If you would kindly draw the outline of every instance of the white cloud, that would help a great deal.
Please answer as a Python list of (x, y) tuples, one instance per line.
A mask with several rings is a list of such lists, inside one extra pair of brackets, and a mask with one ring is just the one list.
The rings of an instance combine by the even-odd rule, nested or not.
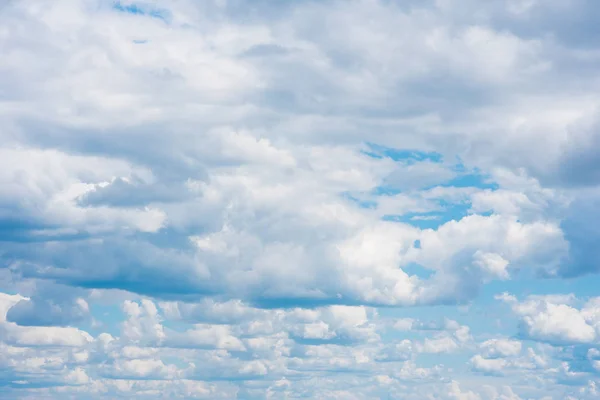
[(508, 362), (504, 359), (490, 359), (484, 358), (480, 355), (476, 355), (470, 361), (474, 369), (477, 371), (486, 372), (484, 373), (500, 374), (504, 371), (508, 364)]
[(458, 347), (457, 343), (451, 338), (442, 336), (437, 338), (429, 339), (425, 339), (419, 350), (425, 353), (430, 353), (434, 354), (451, 352), (457, 349)]
[(516, 340), (504, 339), (491, 339), (484, 342), (480, 345), (482, 351), (482, 355), (487, 358), (500, 358), (512, 356), (516, 356), (520, 354), (522, 347), (522, 343)]
[(71, 327), (22, 326), (6, 321), (6, 313), (13, 307), (21, 301), (28, 301), (28, 299), (18, 295), (8, 295), (4, 293), (0, 293), (0, 340), (13, 345), (20, 346), (70, 346), (79, 347), (90, 343), (93, 339), (87, 332)]
[(144, 299), (139, 303), (131, 301), (125, 301), (123, 304), (123, 311), (129, 317), (122, 325), (122, 330), (123, 336), (135, 342), (141, 341), (154, 343), (163, 341), (165, 337), (164, 329), (160, 322), (160, 317), (157, 309), (152, 301)]
[(85, 194), (102, 187), (117, 178), (135, 177), (140, 179), (152, 180), (152, 173), (145, 169), (133, 166), (125, 161), (102, 157), (73, 155), (59, 151), (21, 148), (0, 148), (0, 155), (3, 165), (0, 177), (3, 189), (0, 193), (0, 201), (5, 207), (3, 218), (21, 218), (28, 223), (40, 226), (31, 231), (31, 235), (52, 238), (57, 236), (78, 234), (82, 231), (94, 233), (108, 232), (123, 229), (132, 229), (147, 232), (156, 232), (163, 224), (166, 216), (159, 209), (147, 207), (143, 209), (123, 209), (104, 207), (80, 207), (77, 202)]
[(132, 359), (130, 360), (118, 360), (111, 368), (113, 373), (118, 377), (141, 378), (173, 378), (177, 373), (177, 368), (173, 365), (165, 365), (161, 360), (151, 359)]
[(458, 382), (452, 381), (448, 386), (448, 394), (450, 399), (463, 400), (479, 400), (482, 398), (478, 394), (472, 391), (462, 391)]
[(179, 347), (185, 347), (210, 348), (223, 349), (233, 351), (242, 351), (246, 349), (241, 341), (230, 333), (230, 328), (226, 326), (215, 326), (198, 324), (192, 329), (181, 333), (171, 332), (165, 344), (168, 346)]
[[(583, 0), (487, 0), (300, 2), (154, 0), (150, 2), (65, 0), (42, 3), (26, 0), (0, 5), (0, 140), (0, 289), (25, 296), (0, 294), (0, 383), (10, 397), (53, 398), (76, 397), (321, 398), (492, 399), (596, 397), (595, 369), (600, 320), (597, 299), (553, 296), (524, 298), (522, 282), (501, 284), (520, 289), (516, 296), (502, 295), (514, 314), (496, 316), (505, 328), (518, 318), (521, 338), (552, 344), (538, 347), (498, 336), (487, 317), (477, 321), (477, 331), (453, 320), (426, 323), (430, 316), (452, 315), (458, 302), (480, 311), (482, 287), (495, 280), (535, 280), (540, 274), (560, 278), (598, 271), (596, 218), (598, 198), (598, 45), (593, 39), (598, 17), (595, 7)], [(462, 375), (455, 363), (470, 358), (475, 377)], [(405, 313), (380, 307), (423, 307)], [(518, 385), (522, 377), (540, 385)], [(432, 356), (445, 365), (429, 366)]]
[(590, 343), (595, 342), (598, 334), (595, 328), (598, 324), (596, 314), (596, 308), (594, 299), (580, 310), (569, 305), (573, 300), (573, 296), (532, 296), (520, 303), (513, 298), (504, 295), (503, 299), (509, 303), (513, 311), (520, 317), (522, 333), (527, 337), (535, 340), (546, 341), (553, 343)]

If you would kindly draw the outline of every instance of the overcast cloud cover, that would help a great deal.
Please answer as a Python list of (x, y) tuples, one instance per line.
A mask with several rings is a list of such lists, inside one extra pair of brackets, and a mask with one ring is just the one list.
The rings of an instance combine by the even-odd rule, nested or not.
[(600, 10), (597, 0), (350, 0), (346, 1), (186, 0), (3, 0), (0, 4), (0, 397), (4, 399), (223, 399), (588, 400), (600, 398)]

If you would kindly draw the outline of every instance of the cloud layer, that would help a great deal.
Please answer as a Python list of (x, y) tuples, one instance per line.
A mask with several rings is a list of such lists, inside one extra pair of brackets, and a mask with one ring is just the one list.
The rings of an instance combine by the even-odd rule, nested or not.
[(37, 398), (376, 399), (593, 399), (600, 389), (600, 301), (594, 291), (600, 268), (596, 219), (600, 197), (599, 77), (598, 8), (592, 0), (473, 0), (389, 1), (379, 0), (275, 2), (235, 0), (193, 1), (23, 0), (0, 5), (0, 326), (0, 394), (9, 399)]

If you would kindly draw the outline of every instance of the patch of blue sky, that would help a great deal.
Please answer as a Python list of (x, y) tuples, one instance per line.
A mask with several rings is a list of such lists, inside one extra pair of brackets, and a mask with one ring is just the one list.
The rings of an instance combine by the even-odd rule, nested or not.
[(119, 11), (128, 13), (133, 14), (144, 15), (145, 13), (138, 5), (134, 4), (129, 4), (125, 5), (120, 2), (116, 2), (112, 5), (114, 9)]
[(481, 173), (477, 170), (466, 173), (459, 174), (454, 178), (448, 181), (436, 186), (451, 187), (458, 187), (463, 188), (468, 187), (472, 187), (480, 189), (489, 189), (496, 190), (500, 187), (497, 183), (492, 181), (488, 175)]
[(148, 16), (154, 18), (160, 19), (168, 23), (171, 15), (169, 11), (164, 9), (160, 9), (152, 8), (149, 6), (134, 3), (124, 4), (120, 1), (114, 2), (112, 8), (117, 11), (126, 13), (134, 15), (144, 16)]
[(396, 195), (402, 193), (402, 190), (389, 186), (378, 186), (374, 189), (369, 193), (376, 196), (391, 196)]
[(90, 314), (95, 323), (87, 322), (88, 326), (81, 325), (76, 327), (85, 329), (88, 332), (95, 335), (102, 333), (108, 333), (114, 336), (120, 336), (120, 328), (123, 321), (127, 318), (120, 307), (122, 303), (114, 304), (104, 304), (96, 302), (89, 302)]
[(416, 276), (420, 279), (424, 279), (423, 280), (431, 278), (434, 273), (435, 272), (428, 269), (427, 269), (416, 263), (409, 263), (409, 264), (402, 267), (402, 270), (406, 273), (412, 276)]
[(182, 333), (192, 328), (192, 323), (194, 322), (189, 322), (181, 320), (164, 318), (164, 320), (160, 322), (164, 327), (176, 332)]
[(411, 225), (421, 229), (434, 229), (453, 219), (461, 219), (459, 218), (451, 218), (443, 212), (432, 212), (423, 214), (411, 213), (403, 215), (384, 215), (381, 220), (393, 222), (399, 222)]
[[(386, 221), (399, 222), (411, 225), (421, 229), (436, 229), (440, 226), (448, 222), (453, 220), (457, 221), (471, 214), (470, 210), (472, 205), (468, 202), (462, 202), (452, 203), (442, 200), (437, 200), (440, 210), (423, 213), (408, 213), (401, 215), (385, 215), (381, 218)], [(483, 215), (487, 216), (492, 213), (484, 213)]]
[[(500, 187), (489, 175), (476, 168), (474, 169), (467, 168), (460, 159), (457, 159), (456, 164), (447, 167), (456, 174), (453, 178), (444, 182), (421, 188), (424, 190), (432, 189), (436, 187), (446, 187), (487, 189), (496, 190)], [(423, 151), (410, 149), (396, 149), (372, 143), (366, 143), (368, 150), (363, 150), (362, 153), (370, 157), (377, 158), (389, 158), (395, 161), (410, 165), (420, 162), (426, 162), (443, 163), (443, 157), (440, 153)], [(399, 194), (404, 191), (392, 185), (382, 185), (373, 189), (370, 194), (377, 196), (387, 196)]]
[(495, 182), (493, 181), (490, 175), (483, 172), (478, 168), (469, 168), (459, 159), (457, 159), (457, 163), (451, 169), (456, 173), (456, 177), (440, 185), (440, 186), (455, 187), (473, 187), (481, 189), (488, 189), (497, 190), (500, 186)]
[(569, 361), (570, 370), (576, 372), (597, 373), (594, 363), (595, 360), (591, 360), (587, 355), (592, 346), (581, 345), (579, 346), (574, 346), (571, 356), (564, 357), (564, 361)]
[(441, 154), (436, 152), (430, 152), (413, 149), (398, 149), (372, 143), (366, 143), (368, 150), (363, 150), (361, 153), (374, 158), (389, 158), (395, 161), (404, 161), (410, 164), (416, 162), (429, 161), (438, 163), (442, 162), (443, 158)]
[[(429, 190), (438, 187), (470, 188), (495, 190), (499, 189), (499, 185), (489, 179), (487, 175), (476, 173), (478, 172), (472, 172), (474, 173), (461, 174), (448, 181), (425, 187), (421, 190)], [(391, 196), (403, 193), (403, 190), (393, 186), (387, 185), (381, 185), (373, 189), (370, 193), (377, 196)]]

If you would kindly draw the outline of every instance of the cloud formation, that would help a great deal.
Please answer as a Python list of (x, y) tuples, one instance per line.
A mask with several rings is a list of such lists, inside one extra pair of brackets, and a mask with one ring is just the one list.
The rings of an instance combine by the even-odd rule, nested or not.
[(376, 0), (279, 2), (235, 0), (194, 1), (22, 0), (0, 5), (0, 344), (0, 391), (8, 398), (68, 398), (345, 399), (595, 399), (600, 377), (600, 303), (594, 290), (600, 265), (596, 219), (600, 198), (598, 104), (598, 7), (590, 0), (470, 0), (392, 1)]

